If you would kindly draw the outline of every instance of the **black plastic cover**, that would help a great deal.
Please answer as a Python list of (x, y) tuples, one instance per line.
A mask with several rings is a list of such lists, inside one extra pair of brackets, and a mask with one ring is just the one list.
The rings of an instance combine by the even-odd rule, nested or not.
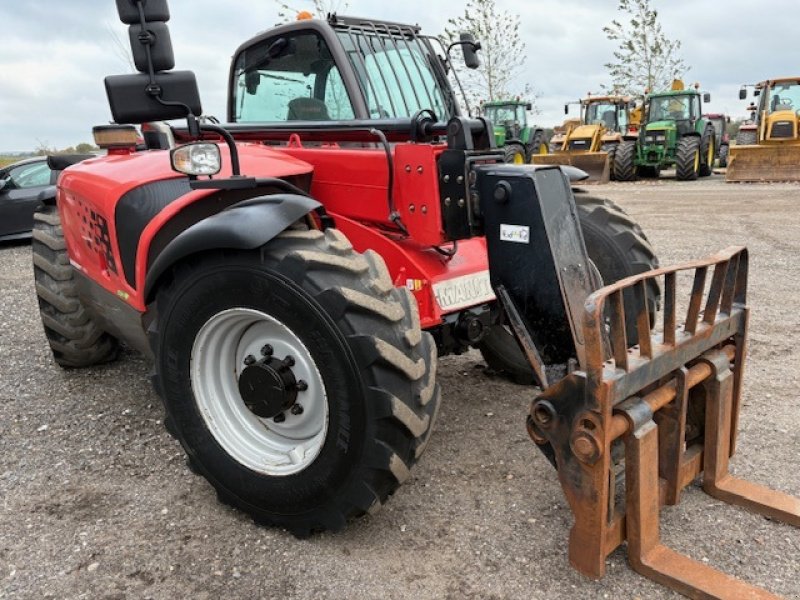
[[(143, 5), (146, 21), (169, 21), (170, 15), (167, 0), (141, 0)], [(129, 25), (140, 22), (140, 16), (137, 4), (137, 0), (116, 0), (117, 8), (120, 20), (124, 23)]]
[[(153, 64), (153, 68), (155, 72), (171, 70), (175, 65), (174, 55), (171, 42), (171, 38), (168, 26), (162, 22), (148, 22), (145, 29), (151, 36), (150, 52)], [(143, 30), (140, 24), (134, 24), (129, 27), (129, 35), (135, 67), (139, 72), (149, 73), (146, 45), (141, 42), (139, 37)]]
[(195, 75), (190, 71), (176, 71), (165, 73), (158, 73), (155, 77), (156, 84), (161, 87), (161, 99), (165, 102), (174, 104), (162, 104), (147, 92), (151, 80), (147, 74), (134, 74), (111, 76), (106, 77), (105, 82), (106, 90), (114, 122), (121, 124), (139, 124), (147, 122), (184, 118), (188, 115), (187, 108), (197, 117), (203, 113)]

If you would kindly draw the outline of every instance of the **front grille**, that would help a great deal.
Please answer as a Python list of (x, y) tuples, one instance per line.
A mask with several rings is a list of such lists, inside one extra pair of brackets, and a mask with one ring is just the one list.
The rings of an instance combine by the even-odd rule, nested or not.
[(578, 139), (576, 140), (571, 140), (569, 146), (569, 150), (580, 151), (588, 151), (591, 146), (591, 139)]
[(771, 137), (774, 138), (794, 138), (794, 124), (790, 121), (780, 121), (772, 124)]

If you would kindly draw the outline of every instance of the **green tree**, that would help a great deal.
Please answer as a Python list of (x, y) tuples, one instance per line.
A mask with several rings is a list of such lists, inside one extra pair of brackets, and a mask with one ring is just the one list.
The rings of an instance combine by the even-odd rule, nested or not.
[(604, 65), (609, 71), (612, 82), (611, 90), (615, 93), (636, 95), (642, 93), (644, 89), (655, 91), (668, 89), (673, 79), (681, 77), (689, 70), (680, 55), (681, 42), (676, 39), (670, 39), (664, 32), (658, 19), (658, 11), (651, 6), (650, 0), (619, 0), (618, 10), (626, 16), (620, 20), (613, 20), (610, 25), (602, 28), (608, 39), (619, 43), (619, 47), (614, 53), (614, 61)]
[[(521, 83), (527, 58), (526, 45), (520, 34), (520, 16), (498, 8), (495, 0), (468, 0), (463, 14), (449, 20), (443, 37), (451, 43), (459, 40), (460, 33), (468, 32), (473, 34), (482, 47), (480, 52), (481, 66), (475, 71), (467, 69), (460, 60), (454, 60), (454, 66), (463, 85), (470, 105), (476, 105), (482, 102), (509, 99), (518, 95), (533, 103), (535, 99), (531, 85)], [(454, 55), (459, 56), (459, 52), (454, 50)]]

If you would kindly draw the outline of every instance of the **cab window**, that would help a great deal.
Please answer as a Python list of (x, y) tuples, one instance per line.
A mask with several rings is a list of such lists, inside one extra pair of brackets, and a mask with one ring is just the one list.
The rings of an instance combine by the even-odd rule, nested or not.
[(9, 170), (5, 177), (8, 181), (6, 185), (14, 189), (24, 189), (36, 187), (46, 186), (50, 184), (50, 176), (51, 172), (46, 162), (36, 162), (18, 166)]
[(324, 40), (315, 32), (303, 32), (268, 39), (247, 49), (238, 56), (235, 71), (234, 120), (238, 122), (268, 122), (354, 120), (354, 111), (340, 73)]

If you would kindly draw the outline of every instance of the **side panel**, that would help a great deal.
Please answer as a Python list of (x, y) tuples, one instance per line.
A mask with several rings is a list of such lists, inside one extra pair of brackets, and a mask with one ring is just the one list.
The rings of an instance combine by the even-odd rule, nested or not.
[(349, 238), (356, 250), (363, 252), (369, 249), (376, 251), (384, 258), (394, 283), (397, 287), (405, 287), (413, 292), (419, 304), (422, 328), (430, 328), (441, 324), (444, 315), (494, 301), (494, 295), (489, 284), (488, 263), (485, 239), (481, 237), (458, 242), (458, 253), (450, 260), (430, 248), (418, 245), (412, 241), (392, 239), (384, 235), (378, 230), (368, 227), (341, 215), (333, 215), (337, 225)]

